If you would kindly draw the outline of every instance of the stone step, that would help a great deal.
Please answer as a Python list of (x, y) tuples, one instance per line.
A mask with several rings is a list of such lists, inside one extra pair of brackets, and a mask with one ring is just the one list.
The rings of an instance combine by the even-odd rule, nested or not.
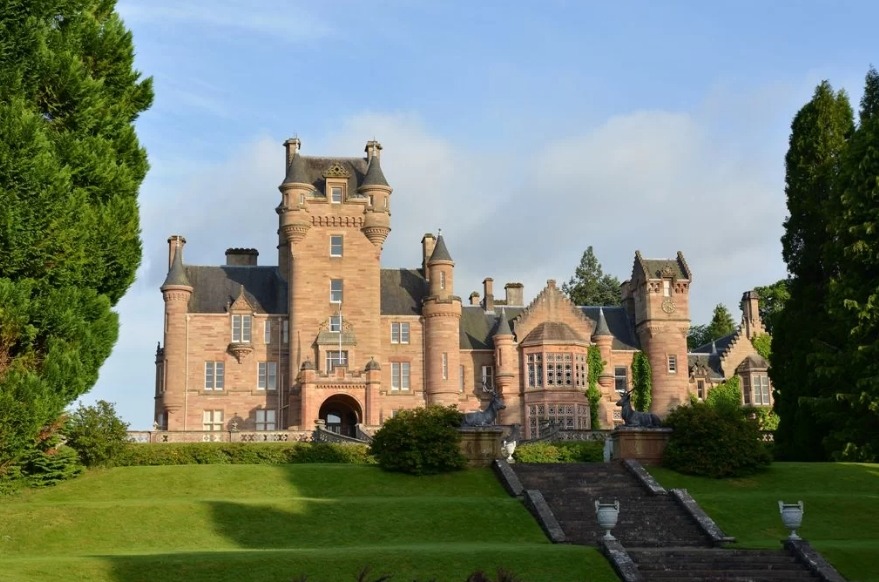
[(644, 580), (724, 580), (781, 581), (816, 580), (815, 576), (792, 556), (781, 550), (751, 550), (716, 548), (683, 548), (679, 547), (650, 549), (629, 547), (628, 554), (636, 564)]

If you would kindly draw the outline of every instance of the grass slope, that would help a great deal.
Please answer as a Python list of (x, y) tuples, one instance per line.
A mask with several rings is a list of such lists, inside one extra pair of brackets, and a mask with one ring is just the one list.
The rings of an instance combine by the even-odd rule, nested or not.
[(774, 463), (767, 472), (743, 479), (718, 480), (687, 476), (663, 468), (650, 468), (650, 472), (667, 488), (686, 488), (703, 508), (727, 534), (735, 536), (742, 547), (776, 548), (789, 533), (781, 524), (777, 502), (804, 502), (804, 521), (798, 534), (808, 541), (848, 579), (854, 582), (879, 581), (879, 465), (840, 463)]
[(508, 497), (489, 470), (472, 470), (446, 475), (419, 478), (385, 473), (376, 467), (349, 465), (196, 465), (168, 467), (134, 467), (92, 472), (51, 489), (30, 491), (0, 501), (0, 579), (24, 582), (69, 581), (291, 581), (307, 575), (309, 582), (353, 580), (362, 567), (369, 566), (374, 576), (393, 573), (393, 580), (464, 580), (469, 573), (480, 568), (491, 574), (503, 567), (527, 581), (617, 580), (611, 569), (595, 549), (551, 544), (518, 500)]

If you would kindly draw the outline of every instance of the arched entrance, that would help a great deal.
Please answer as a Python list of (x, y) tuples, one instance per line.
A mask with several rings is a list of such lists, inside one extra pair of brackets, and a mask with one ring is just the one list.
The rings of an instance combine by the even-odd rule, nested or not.
[(362, 417), (362, 411), (358, 402), (350, 396), (342, 394), (338, 394), (330, 397), (322, 403), (319, 413), (319, 418), (325, 421), (325, 425), (327, 429), (345, 436), (355, 436), (355, 427)]

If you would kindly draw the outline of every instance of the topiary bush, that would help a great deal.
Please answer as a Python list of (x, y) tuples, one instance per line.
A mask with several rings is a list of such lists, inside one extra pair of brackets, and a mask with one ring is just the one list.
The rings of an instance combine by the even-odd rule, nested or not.
[(67, 444), (77, 452), (82, 463), (88, 467), (113, 465), (115, 458), (123, 451), (128, 439), (127, 430), (129, 425), (122, 421), (116, 412), (114, 404), (100, 399), (94, 406), (86, 406), (80, 405), (74, 412), (70, 413), (63, 430)]
[(388, 471), (402, 472), (417, 475), (449, 472), (466, 467), (467, 461), (460, 449), (460, 434), (458, 430), (463, 415), (453, 407), (433, 406), (400, 411), (393, 417), (387, 420), (374, 436), (370, 448), (379, 466)]
[(768, 448), (764, 445), (758, 423), (747, 417), (740, 409), (732, 411), (699, 402), (676, 408), (664, 421), (664, 425), (673, 429), (663, 456), (663, 465), (681, 473), (715, 478), (738, 477), (754, 474), (766, 468), (772, 459)]

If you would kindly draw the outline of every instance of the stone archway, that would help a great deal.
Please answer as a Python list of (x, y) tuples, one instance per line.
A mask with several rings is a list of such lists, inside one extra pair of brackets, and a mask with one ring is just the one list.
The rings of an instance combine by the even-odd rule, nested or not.
[(353, 397), (343, 394), (337, 394), (326, 399), (320, 407), (319, 418), (325, 422), (326, 428), (341, 435), (354, 437), (356, 424), (362, 421), (363, 416), (361, 406)]

